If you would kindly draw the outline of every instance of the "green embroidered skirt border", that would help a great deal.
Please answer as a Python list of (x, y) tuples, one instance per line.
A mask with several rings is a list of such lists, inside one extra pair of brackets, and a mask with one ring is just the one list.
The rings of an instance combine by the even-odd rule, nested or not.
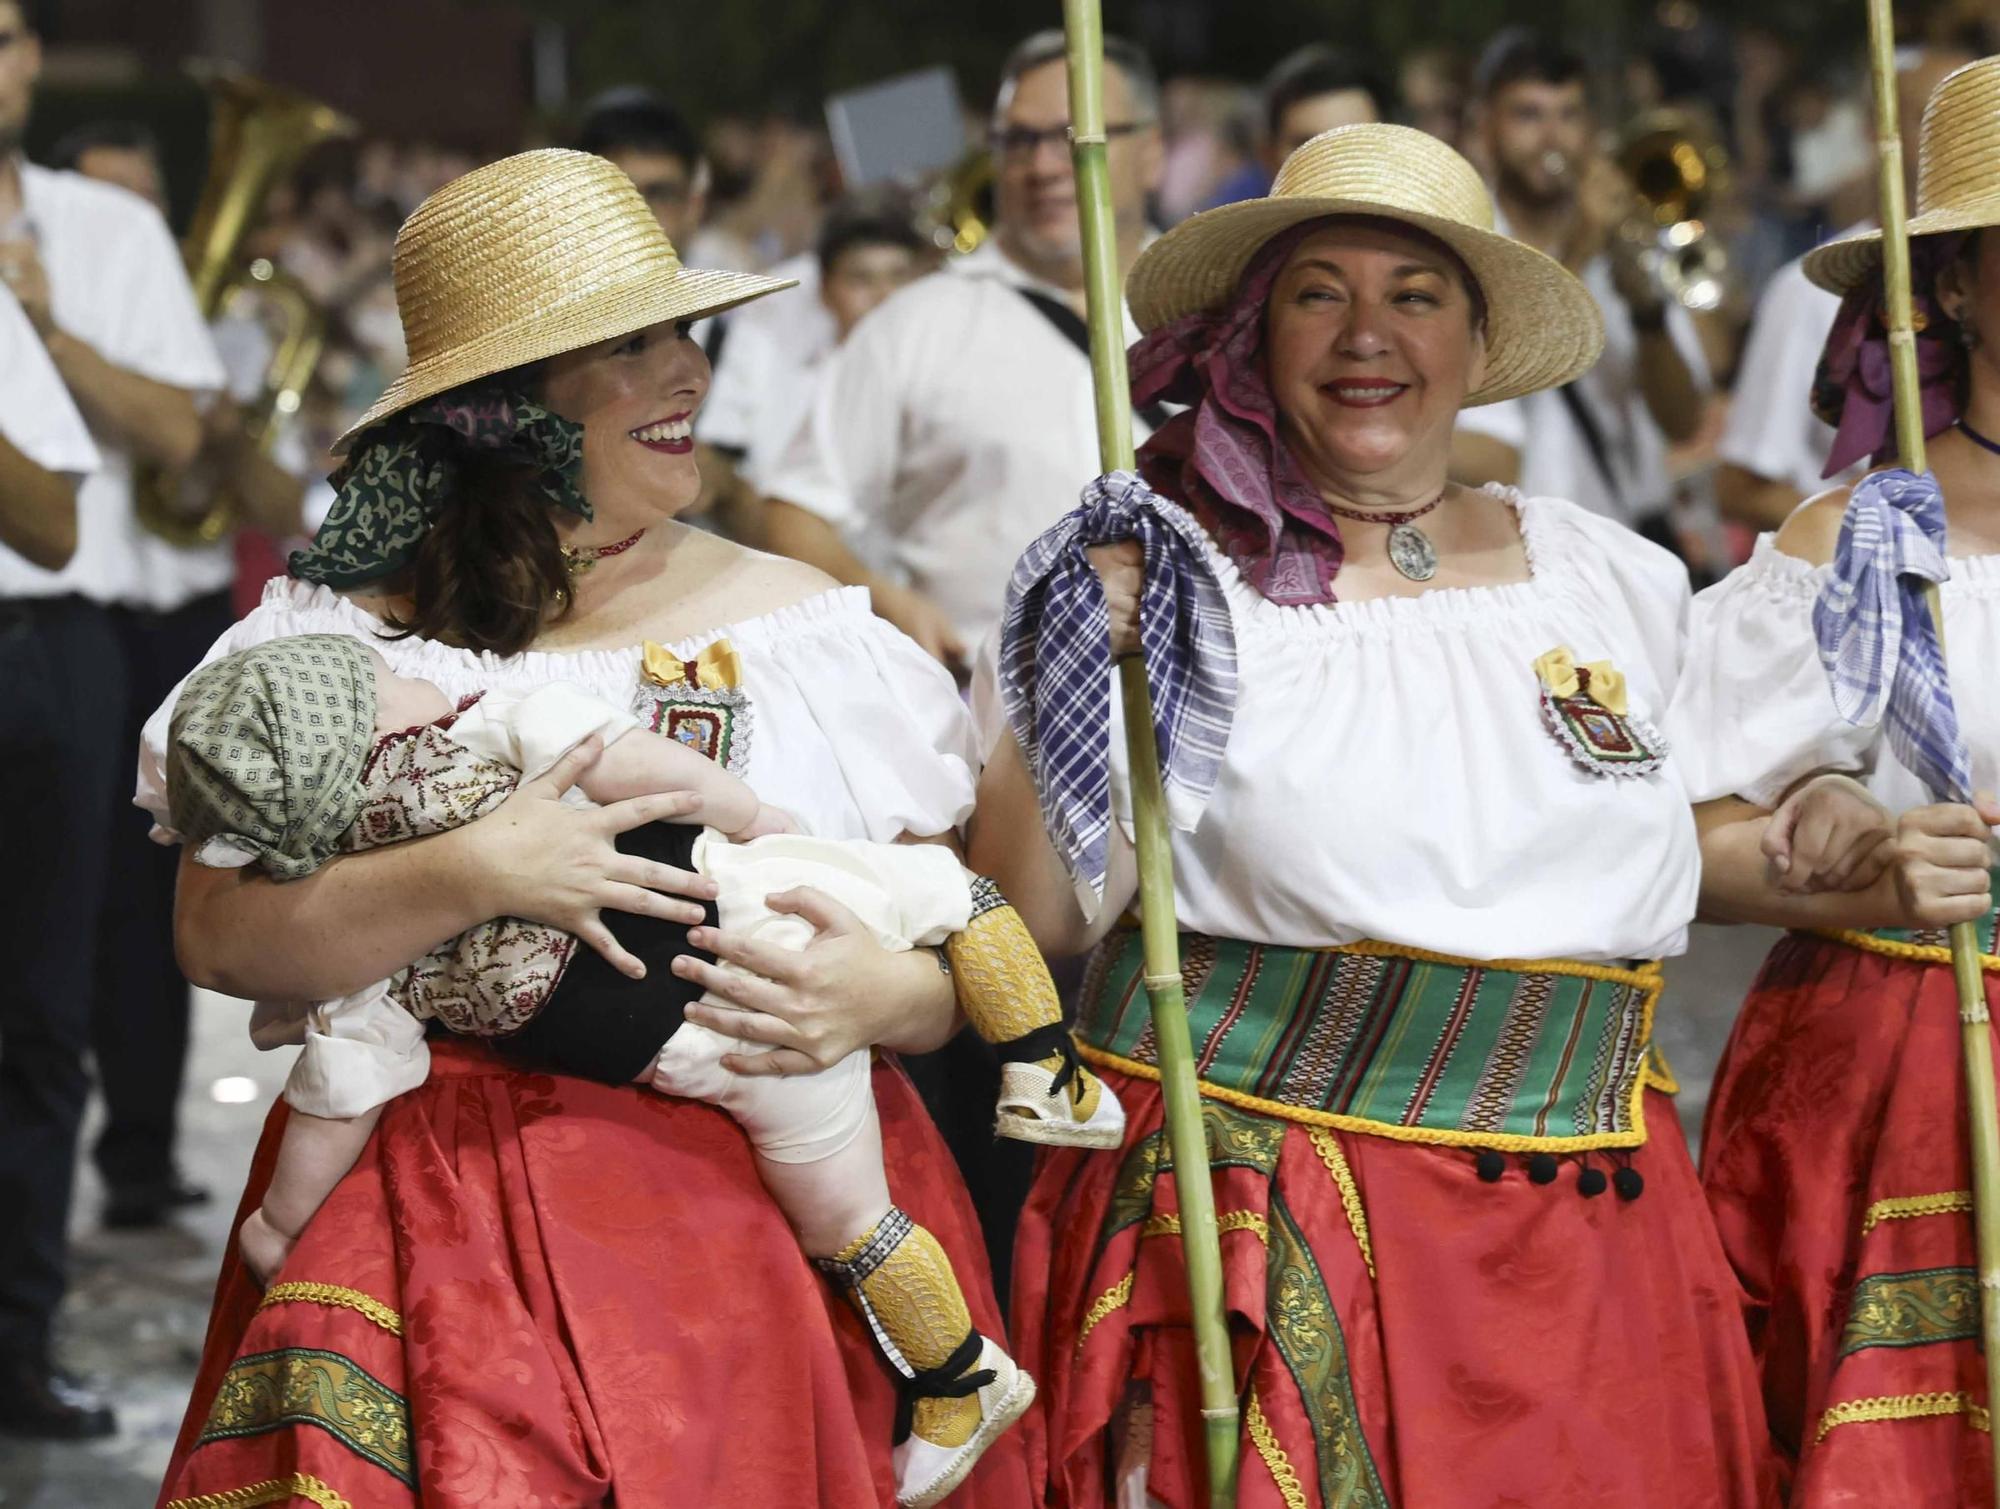
[[(1201, 1092), (1209, 1098), (1293, 1120), (1409, 1141), (1516, 1151), (1562, 1152), (1644, 1145), (1644, 1090), (1676, 1088), (1651, 1049), (1651, 1026), (1662, 977), (1655, 962), (1629, 968), (1556, 960), (1474, 961), (1371, 941), (1318, 951), (1182, 934), (1183, 978)], [(1099, 1065), (1154, 1079), (1157, 1069), (1139, 933), (1125, 929), (1101, 944), (1086, 979), (1076, 1028), (1082, 1054)]]

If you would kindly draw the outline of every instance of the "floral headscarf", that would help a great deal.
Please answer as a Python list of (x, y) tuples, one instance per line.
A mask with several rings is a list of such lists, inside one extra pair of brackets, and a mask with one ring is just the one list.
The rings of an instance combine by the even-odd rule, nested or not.
[(309, 548), (290, 556), (290, 575), (337, 588), (352, 587), (390, 574), (408, 562), (421, 538), (430, 530), (467, 454), (479, 452), (522, 463), (535, 470), (537, 486), (550, 504), (588, 520), (592, 512), (580, 489), (584, 429), (519, 394), (489, 383), (447, 393), (392, 416), (365, 433), (331, 480), (338, 496)]
[(1233, 300), (1219, 311), (1190, 313), (1148, 334), (1130, 351), (1134, 407), (1165, 401), (1191, 406), (1158, 429), (1138, 452), (1139, 471), (1150, 487), (1195, 512), (1245, 578), (1268, 600), (1284, 605), (1330, 603), (1344, 550), (1337, 524), (1281, 439), (1263, 357), (1265, 305), (1277, 276), (1297, 244), (1332, 222), (1327, 216), (1291, 227), (1268, 240), (1245, 269)]
[[(1812, 412), (1837, 432), (1823, 476), (1832, 478), (1864, 458), (1875, 465), (1893, 459), (1896, 447), (1892, 374), (1881, 278), (1874, 276), (1845, 294), (1816, 369), (1811, 396)], [(1913, 317), (1924, 432), (1927, 438), (1949, 427), (1959, 416), (1964, 349), (1956, 325), (1945, 313), (1934, 295), (1938, 275), (1963, 251), (1965, 232), (1914, 237), (1910, 244)]]

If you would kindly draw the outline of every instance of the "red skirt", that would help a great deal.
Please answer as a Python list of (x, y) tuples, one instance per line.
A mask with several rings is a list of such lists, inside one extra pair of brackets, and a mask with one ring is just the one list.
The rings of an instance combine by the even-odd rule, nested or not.
[[(1651, 1091), (1645, 1110), (1652, 1140), (1629, 1159), (1646, 1181), (1639, 1200), (1577, 1193), (1578, 1158), (1562, 1158), (1556, 1183), (1538, 1187), (1515, 1156), (1497, 1184), (1481, 1181), (1471, 1152), (1333, 1132), (1204, 1103), (1245, 1424), (1237, 1492), (1240, 1509), (1455, 1509), (1470, 1505), (1573, 1509), (1747, 1509), (1772, 1501), (1765, 1432), (1735, 1284), (1714, 1235), (1670, 1098)], [(1015, 1334), (1046, 1403), (1052, 1504), (1062, 1509), (1107, 1507), (1133, 1461), (1145, 1464), (1148, 1492), (1171, 1509), (1205, 1505), (1199, 1403), (1173, 1184), (1162, 1142), (1159, 1086), (1107, 1071), (1131, 1118), (1122, 1154), (1046, 1154), (1021, 1227), (1015, 1269)]]
[[(224, 1263), (201, 1367), (160, 1502), (349, 1504), (355, 1509), (554, 1509), (614, 1503), (623, 1509), (764, 1504), (842, 1509), (892, 1504), (893, 1381), (859, 1321), (814, 1272), (758, 1179), (744, 1134), (719, 1110), (642, 1091), (513, 1070), (469, 1044), (436, 1043), (430, 1082), (389, 1105), (365, 1154), (312, 1222), (268, 1295), (260, 1292), (231, 1252)], [(976, 1219), (948, 1154), (902, 1072), (878, 1065), (875, 1078), (893, 1195), (950, 1253), (979, 1329), (1002, 1334)], [(1034, 1416), (996, 1443), (952, 1504), (1007, 1509), (1033, 1505)], [(243, 1214), (260, 1202), (285, 1117), (269, 1118), (244, 1199)]]
[[(1824, 939), (1790, 934), (1773, 950), (1744, 1005), (1718, 1071), (1705, 1126), (1702, 1177), (1727, 1251), (1749, 1296), (1752, 1337), (1774, 1440), (1796, 1472), (1792, 1505), (1988, 1506), (1994, 1501), (1984, 1413), (1961, 1043), (1954, 983), (1949, 966), (1888, 958)], [(2000, 1006), (2000, 987), (1988, 976), (1988, 998)]]

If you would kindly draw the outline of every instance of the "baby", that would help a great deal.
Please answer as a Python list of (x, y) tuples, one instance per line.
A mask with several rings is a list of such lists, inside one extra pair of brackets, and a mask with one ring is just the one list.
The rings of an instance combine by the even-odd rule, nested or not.
[[(214, 662), (188, 678), (173, 713), (166, 774), (171, 821), (198, 862), (226, 868), (256, 863), (279, 880), (303, 877), (333, 856), (456, 827), (485, 813), (593, 734), (605, 750), (565, 800), (587, 805), (655, 792), (691, 792), (697, 806), (680, 824), (651, 824), (623, 837), (627, 849), (715, 880), (714, 925), (786, 948), (805, 948), (813, 926), (765, 905), (771, 893), (811, 885), (849, 907), (886, 949), (942, 945), (966, 1016), (1004, 1059), (999, 1135), (1071, 1146), (1118, 1146), (1125, 1118), (1115, 1096), (1075, 1058), (1046, 969), (1020, 921), (989, 881), (969, 875), (945, 847), (809, 838), (735, 776), (682, 742), (648, 735), (635, 717), (570, 684), (470, 697), (456, 706), (432, 683), (393, 675), (376, 650), (344, 635), (280, 638)], [(759, 1048), (683, 1018), (696, 989), (666, 966), (688, 948), (686, 926), (618, 913), (609, 923), (620, 944), (649, 964), (646, 980), (626, 978), (566, 933), (516, 918), (495, 919), (446, 942), (375, 990), (314, 1008), (314, 1030), (285, 1094), (293, 1107), (264, 1203), (245, 1220), (238, 1242), (246, 1264), (268, 1283), (306, 1223), (358, 1157), (387, 1099), (424, 1081), (429, 1061), (422, 1023), (490, 1040), (496, 1050), (535, 1066), (702, 1100), (723, 1108), (747, 1131), (762, 1178), (809, 1254), (851, 1297), (912, 1399), (910, 1435), (895, 1447), (899, 1503), (929, 1505), (945, 1497), (1034, 1398), (1034, 1384), (994, 1341), (976, 1332), (942, 1248), (889, 1199), (866, 1050), (812, 1076), (738, 1076), (722, 1058)]]

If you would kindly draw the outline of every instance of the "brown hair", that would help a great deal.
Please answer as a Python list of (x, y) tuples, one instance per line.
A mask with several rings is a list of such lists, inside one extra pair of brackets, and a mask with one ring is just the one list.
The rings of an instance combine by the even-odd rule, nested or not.
[(391, 614), (386, 621), (398, 637), (421, 637), (473, 650), (511, 656), (530, 647), (546, 624), (561, 617), (571, 606), (571, 583), (549, 503), (536, 486), (533, 471), (514, 463), (468, 453), (432, 527), (425, 534), (397, 584), (412, 606), (407, 617)]
[[(385, 620), (396, 638), (419, 637), (477, 651), (509, 656), (530, 648), (546, 625), (562, 617), (572, 605), (571, 581), (551, 506), (531, 467), (493, 454), (460, 448), (455, 478), (439, 504), (435, 522), (419, 541), (410, 562), (395, 578), (395, 590), (412, 604), (407, 617), (391, 613)], [(542, 363), (533, 363), (479, 382), (540, 399), (543, 375)]]

